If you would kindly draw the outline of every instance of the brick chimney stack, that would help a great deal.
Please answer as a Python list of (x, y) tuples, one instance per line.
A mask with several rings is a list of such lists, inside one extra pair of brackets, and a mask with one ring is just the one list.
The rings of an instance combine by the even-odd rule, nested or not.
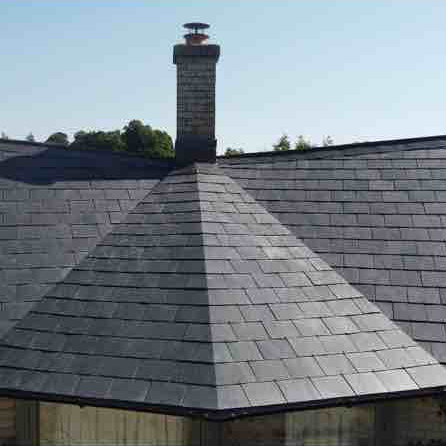
[(215, 119), (215, 92), (216, 66), (220, 53), (220, 46), (203, 43), (209, 38), (202, 32), (210, 26), (202, 23), (188, 23), (183, 26), (189, 31), (185, 36), (185, 44), (178, 44), (174, 46), (173, 61), (177, 66), (177, 135), (175, 145), (177, 165), (186, 165), (195, 162), (215, 162), (216, 158)]

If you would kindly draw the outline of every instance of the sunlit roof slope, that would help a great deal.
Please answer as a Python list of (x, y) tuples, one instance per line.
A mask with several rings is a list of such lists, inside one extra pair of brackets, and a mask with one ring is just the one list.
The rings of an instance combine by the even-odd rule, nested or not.
[(441, 362), (446, 362), (446, 220), (446, 136), (361, 144), (280, 155), (268, 154), (222, 159), (220, 163), (224, 170), (282, 223), (326, 261), (351, 284), (361, 291), (414, 339), (419, 342)]

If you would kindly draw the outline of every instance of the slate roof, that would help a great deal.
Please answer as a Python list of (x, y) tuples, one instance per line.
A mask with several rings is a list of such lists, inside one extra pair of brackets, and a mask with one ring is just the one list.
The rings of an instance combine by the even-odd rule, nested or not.
[[(0, 359), (1, 394), (176, 413), (205, 415), (210, 418), (221, 419), (238, 415), (319, 405), (337, 404), (366, 399), (433, 391), (446, 385), (446, 370), (333, 270), (216, 166), (197, 165), (178, 171), (172, 170), (157, 184), (151, 178), (144, 198), (71, 270), (2, 340)], [(275, 169), (274, 163), (258, 161), (249, 167), (264, 174)], [(235, 177), (247, 171), (232, 161), (224, 170)], [(147, 165), (132, 160), (143, 184), (147, 186), (142, 171)], [(285, 168), (278, 168), (276, 180), (281, 187)], [(119, 165), (123, 159), (116, 157), (105, 170), (109, 176), (111, 165)], [(82, 159), (83, 154), (68, 154), (70, 160)], [(13, 168), (3, 169), (11, 179)], [(67, 152), (55, 149), (60, 157)]]
[(110, 231), (112, 224), (121, 220), (167, 171), (167, 164), (153, 161), (148, 162), (138, 158), (99, 152), (87, 152), (71, 151), (58, 147), (10, 141), (0, 143), (0, 334), (4, 333), (20, 318), (75, 266), (96, 243)]
[(446, 362), (446, 136), (441, 136), (336, 147), (304, 153), (293, 153), (277, 156), (242, 157), (223, 160), (225, 171), (308, 246), (316, 252), (349, 282), (360, 291), (442, 363)]

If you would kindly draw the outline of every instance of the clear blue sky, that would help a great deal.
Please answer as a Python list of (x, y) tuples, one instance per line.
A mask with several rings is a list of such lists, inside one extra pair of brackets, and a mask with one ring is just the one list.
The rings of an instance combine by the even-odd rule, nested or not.
[(242, 147), (247, 151), (266, 150), (285, 131), (294, 141), (299, 133), (319, 144), (324, 135), (331, 135), (336, 143), (440, 134), (446, 133), (446, 51), (446, 3), (434, 0), (412, 1), (317, 1), (271, 0), (141, 1), (53, 1), (0, 0), (0, 55), (0, 130), (15, 138), (24, 138), (31, 130), (40, 141), (56, 130), (71, 134), (81, 129), (117, 129), (135, 118), (167, 131), (175, 138), (175, 104), (176, 98), (175, 67), (172, 62), (172, 46), (182, 40), (182, 24), (189, 21), (203, 21), (211, 24), (211, 42), (221, 44), (221, 56), (217, 69), (216, 130), (220, 152), (228, 146)]

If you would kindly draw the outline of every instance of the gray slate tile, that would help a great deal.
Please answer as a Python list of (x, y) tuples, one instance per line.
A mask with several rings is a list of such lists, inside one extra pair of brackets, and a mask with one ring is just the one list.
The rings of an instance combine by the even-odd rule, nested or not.
[(339, 375), (352, 373), (356, 372), (346, 355), (342, 354), (337, 354), (335, 355), (331, 355), (317, 356), (316, 359), (321, 368), (326, 375)]
[(262, 382), (260, 383), (251, 383), (243, 385), (244, 390), (252, 406), (260, 406), (267, 405), (282, 404), (286, 402), (281, 391), (274, 382)]
[(295, 379), (291, 380), (287, 380), (278, 382), (278, 384), (287, 401), (290, 402), (312, 401), (320, 399), (320, 395), (313, 385), (310, 380), (306, 379)]
[(228, 347), (231, 353), (231, 354), (235, 361), (248, 361), (261, 360), (262, 356), (255, 342), (251, 341), (240, 342), (228, 343)]
[(356, 394), (360, 395), (369, 394), (373, 394), (386, 393), (386, 389), (379, 379), (371, 372), (366, 373), (361, 373), (349, 374), (345, 375), (345, 378), (349, 384)]
[(446, 376), (446, 370), (442, 365), (436, 364), (438, 365), (429, 365), (411, 368), (407, 369), (407, 371), (411, 377), (417, 384), (420, 387), (435, 387), (439, 386), (442, 387), (444, 380)]
[(322, 377), (312, 378), (312, 382), (323, 398), (335, 398), (353, 396), (354, 392), (342, 376), (328, 376), (326, 377)]
[(276, 359), (291, 358), (295, 356), (294, 351), (289, 343), (286, 339), (271, 339), (273, 340), (258, 341), (257, 345), (264, 359)]
[(378, 378), (389, 392), (395, 392), (407, 390), (413, 390), (418, 388), (417, 384), (411, 378), (405, 370), (387, 370), (381, 371), (375, 373)]
[(387, 368), (376, 352), (361, 352), (359, 353), (353, 353), (347, 354), (347, 356), (353, 365), (355, 369), (359, 372), (367, 372), (383, 370)]

